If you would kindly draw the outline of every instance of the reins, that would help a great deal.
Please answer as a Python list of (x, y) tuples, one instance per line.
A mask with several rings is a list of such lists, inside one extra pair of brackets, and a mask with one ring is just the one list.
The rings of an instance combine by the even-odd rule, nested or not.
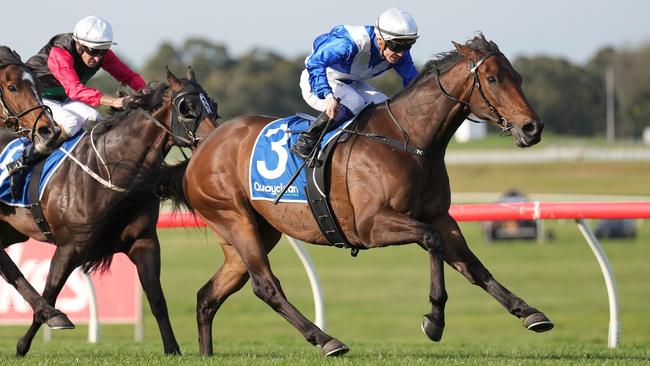
[[(186, 91), (172, 96), (171, 104), (173, 109), (178, 113), (170, 113), (170, 127), (174, 122), (174, 116), (177, 115), (177, 121), (185, 126), (188, 138), (174, 134), (172, 130), (156, 119), (153, 115), (143, 108), (138, 108), (145, 116), (149, 120), (156, 126), (175, 139), (190, 146), (195, 146), (203, 139), (195, 137), (194, 133), (187, 128), (187, 123), (192, 122), (197, 123), (203, 114), (201, 114), (194, 119), (183, 117), (179, 110), (178, 105), (186, 95), (199, 95), (204, 107), (208, 113), (212, 113), (204, 100), (205, 96), (200, 91)], [(119, 192), (123, 192), (128, 191), (124, 188), (118, 187), (112, 183), (111, 175), (104, 160), (95, 145), (93, 135), (95, 130), (103, 121), (93, 127), (90, 138), (92, 147), (101, 164), (99, 164), (106, 172), (108, 179), (105, 179), (93, 171), (67, 151), (63, 149), (61, 149), (67, 157), (68, 157), (84, 171), (99, 183), (112, 190)], [(186, 159), (189, 159), (183, 150), (181, 148), (181, 152)]]
[[(500, 51), (493, 51), (483, 56), (478, 62), (470, 61), (470, 68), (469, 73), (474, 79), (467, 98), (469, 100), (474, 89), (478, 90), (480, 95), (490, 111), (495, 116), (489, 115), (482, 115), (483, 121), (477, 120), (467, 117), (467, 119), (473, 122), (480, 123), (489, 120), (493, 121), (501, 127), (501, 135), (510, 135), (513, 125), (503, 117), (488, 99), (483, 90), (478, 73), (480, 66), (488, 59), (493, 56), (502, 55)], [(426, 150), (410, 144), (408, 134), (401, 125), (390, 109), (389, 100), (384, 103), (389, 117), (402, 133), (403, 137), (401, 141), (393, 138), (370, 132), (363, 132), (352, 129), (342, 129), (342, 132), (362, 136), (370, 140), (380, 142), (395, 148), (421, 157), (426, 155)], [(455, 97), (449, 94), (442, 85), (440, 79), (440, 70), (436, 68), (434, 75), (438, 89), (445, 97), (463, 105), (472, 111), (469, 102)]]
[(402, 141), (375, 133), (369, 132), (363, 132), (352, 129), (342, 129), (342, 133), (347, 133), (362, 136), (370, 140), (380, 142), (395, 148), (421, 157), (426, 155), (426, 150), (413, 145), (409, 143), (409, 136), (395, 117), (390, 109), (389, 100), (385, 100), (385, 105), (387, 112), (391, 119), (398, 127), (402, 131), (404, 138)]

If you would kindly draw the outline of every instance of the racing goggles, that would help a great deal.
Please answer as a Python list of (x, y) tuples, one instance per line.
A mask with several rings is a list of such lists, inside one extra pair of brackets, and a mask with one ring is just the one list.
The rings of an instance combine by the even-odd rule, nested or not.
[(391, 40), (388, 40), (384, 43), (386, 43), (386, 47), (393, 52), (398, 53), (410, 50), (412, 46), (415, 42), (417, 40), (413, 39), (395, 39)]
[(82, 51), (93, 57), (99, 56), (103, 56), (107, 53), (108, 49), (96, 49), (90, 48), (84, 45), (81, 45)]

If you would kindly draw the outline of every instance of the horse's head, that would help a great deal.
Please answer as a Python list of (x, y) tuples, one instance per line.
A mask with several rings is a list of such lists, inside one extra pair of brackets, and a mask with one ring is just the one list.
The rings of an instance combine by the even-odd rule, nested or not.
[(204, 139), (216, 126), (216, 121), (218, 117), (217, 110), (217, 106), (200, 85), (196, 82), (194, 73), (192, 69), (188, 67), (187, 79), (179, 79), (167, 69), (167, 81), (171, 91), (172, 110), (171, 123), (170, 127), (173, 134), (173, 139), (175, 144), (182, 147), (194, 147)]
[(3, 46), (0, 50), (0, 127), (6, 127), (15, 129), (18, 135), (27, 135), (33, 142), (38, 151), (49, 151), (54, 147), (61, 132), (60, 128), (54, 123), (51, 112), (47, 106), (43, 105), (38, 88), (37, 82), (23, 63), (17, 53)]
[(473, 84), (468, 103), (470, 111), (480, 119), (490, 120), (502, 129), (504, 134), (511, 133), (518, 147), (529, 147), (539, 142), (544, 125), (528, 101), (521, 88), (522, 79), (509, 61), (499, 50), (493, 41), (487, 42), (482, 34), (463, 45), (453, 42), (459, 54), (469, 61), (470, 78), (473, 78)]

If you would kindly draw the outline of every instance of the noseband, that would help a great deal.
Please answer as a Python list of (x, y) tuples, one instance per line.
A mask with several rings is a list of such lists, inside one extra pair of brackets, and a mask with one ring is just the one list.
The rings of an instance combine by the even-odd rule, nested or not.
[[(498, 51), (493, 51), (483, 56), (476, 64), (473, 60), (470, 60), (470, 73), (473, 77), (473, 85), (466, 100), (470, 100), (473, 90), (477, 89), (492, 115), (482, 115), (483, 120), (491, 120), (502, 128), (501, 135), (510, 135), (513, 127), (512, 123), (502, 116), (499, 112), (487, 98), (483, 90), (478, 74), (480, 66), (488, 59), (493, 56), (504, 55)], [(442, 94), (446, 97), (464, 105), (472, 112), (469, 102), (457, 98), (452, 96), (445, 91), (440, 81), (440, 70), (436, 69), (435, 77), (437, 85)], [(467, 117), (467, 119), (473, 122), (479, 123), (484, 121), (477, 120)]]
[[(37, 105), (19, 113), (14, 112), (9, 106), (5, 99), (5, 97), (1, 87), (0, 90), (0, 105), (3, 115), (0, 119), (0, 121), (8, 127), (13, 128), (18, 136), (28, 133), (31, 141), (34, 141), (34, 137), (39, 119), (48, 112), (51, 116), (51, 111), (48, 106), (41, 104)], [(21, 118), (33, 111), (41, 109), (31, 129), (32, 130), (25, 128)]]

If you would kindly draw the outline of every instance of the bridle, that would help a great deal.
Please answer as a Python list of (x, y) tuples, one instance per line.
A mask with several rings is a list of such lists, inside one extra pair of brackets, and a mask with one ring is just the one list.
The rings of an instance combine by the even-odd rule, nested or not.
[[(182, 91), (177, 94), (172, 93), (172, 102), (173, 108), (172, 117), (172, 127), (175, 122), (180, 123), (189, 139), (179, 138), (176, 134), (174, 137), (178, 138), (182, 141), (190, 144), (190, 146), (196, 146), (203, 140), (195, 136), (194, 133), (188, 126), (193, 125), (196, 129), (201, 120), (208, 116), (213, 116), (216, 120), (216, 114), (213, 110), (206, 92), (200, 88), (191, 88), (195, 90)], [(185, 97), (190, 95), (193, 96), (198, 96), (202, 106), (201, 111), (197, 116), (191, 117), (187, 117), (181, 110), (181, 104), (185, 101)]]
[[(159, 121), (144, 108), (139, 109), (155, 125), (172, 137), (175, 141), (179, 141), (184, 143), (191, 147), (195, 147), (202, 139), (195, 136), (188, 126), (189, 123), (194, 122), (195, 124), (203, 119), (206, 113), (213, 116), (216, 115), (208, 103), (207, 93), (198, 87), (197, 90), (183, 91), (177, 94), (172, 93), (172, 112), (170, 117), (171, 121), (170, 126), (174, 126), (175, 120), (182, 124), (186, 131), (186, 138), (173, 132), (173, 127), (169, 128)], [(118, 187), (113, 184), (110, 172), (106, 167), (107, 165), (103, 160), (100, 153), (94, 144), (94, 139), (92, 136), (95, 130), (101, 123), (100, 121), (91, 131), (91, 136), (90, 140), (94, 151), (101, 163), (100, 166), (105, 168), (108, 179), (105, 179), (93, 171), (84, 164), (78, 160), (71, 154), (64, 150), (64, 153), (83, 170), (98, 182), (108, 188), (118, 192), (126, 192), (125, 188)], [(196, 118), (190, 118), (184, 117), (180, 110), (180, 105), (186, 95), (198, 95), (204, 107)], [(182, 148), (181, 153), (185, 156), (186, 160), (189, 159)]]
[[(0, 106), (3, 114), (0, 118), (0, 121), (8, 127), (14, 129), (17, 135), (23, 135), (29, 133), (30, 140), (34, 142), (34, 137), (36, 133), (38, 122), (43, 116), (45, 114), (49, 114), (51, 117), (51, 109), (47, 106), (43, 104), (39, 104), (19, 113), (13, 111), (5, 100), (5, 96), (2, 87), (0, 87)], [(21, 118), (35, 110), (38, 110), (41, 109), (31, 129), (25, 128)]]
[[(470, 100), (474, 89), (477, 89), (480, 95), (490, 111), (492, 115), (488, 115), (476, 116), (484, 120), (475, 120), (469, 117), (466, 118), (473, 122), (480, 123), (486, 120), (490, 120), (496, 123), (502, 130), (500, 134), (503, 136), (511, 135), (513, 124), (500, 114), (498, 110), (493, 105), (486, 96), (484, 92), (478, 75), (480, 66), (488, 59), (493, 56), (504, 55), (499, 51), (492, 51), (483, 56), (480, 60), (475, 63), (473, 60), (469, 60), (470, 66), (469, 72), (473, 77), (473, 83), (466, 100)], [(435, 79), (438, 88), (444, 96), (466, 106), (472, 114), (470, 103), (466, 101), (452, 96), (445, 91), (440, 80), (440, 70), (436, 68)]]
[[(488, 108), (493, 115), (483, 115), (479, 118), (484, 117), (483, 121), (477, 120), (467, 117), (467, 119), (473, 122), (480, 123), (489, 120), (493, 121), (502, 129), (501, 134), (503, 136), (511, 135), (513, 124), (503, 117), (488, 99), (483, 90), (478, 73), (480, 66), (488, 59), (493, 56), (504, 55), (499, 51), (492, 51), (485, 55), (477, 62), (470, 60), (470, 67), (469, 72), (473, 77), (473, 83), (466, 100), (470, 100), (473, 90), (477, 89)], [(380, 142), (401, 150), (421, 157), (426, 155), (427, 151), (409, 143), (409, 136), (399, 122), (390, 109), (389, 100), (385, 100), (385, 104), (386, 110), (391, 120), (395, 123), (402, 133), (403, 137), (401, 141), (385, 136), (373, 133), (366, 133), (357, 131), (353, 129), (343, 129), (342, 131), (348, 133), (362, 136), (372, 140)], [(436, 80), (437, 87), (445, 97), (462, 104), (472, 112), (469, 102), (455, 97), (446, 92), (440, 82), (440, 70), (436, 68), (434, 76)]]
[[(203, 139), (195, 136), (194, 131), (190, 129), (189, 125), (192, 124), (197, 127), (199, 122), (204, 118), (206, 114), (216, 118), (216, 113), (210, 105), (206, 92), (199, 88), (193, 88), (196, 90), (188, 90), (179, 92), (178, 94), (172, 93), (172, 108), (170, 128), (167, 127), (145, 110), (141, 109), (155, 125), (161, 128), (175, 140), (186, 144), (191, 147), (197, 146)], [(198, 95), (200, 101), (203, 107), (200, 114), (192, 118), (186, 117), (181, 110), (180, 106), (188, 95)], [(173, 126), (178, 122), (185, 131), (185, 136), (181, 136), (173, 131)]]

